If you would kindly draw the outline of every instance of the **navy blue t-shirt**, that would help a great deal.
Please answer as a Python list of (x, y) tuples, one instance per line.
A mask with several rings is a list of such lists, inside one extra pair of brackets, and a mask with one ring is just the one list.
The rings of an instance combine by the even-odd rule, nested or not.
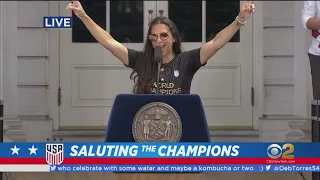
[[(203, 66), (200, 61), (200, 48), (197, 49), (186, 51), (176, 55), (170, 62), (166, 64), (162, 64), (160, 72), (159, 91), (162, 94), (190, 94), (191, 83), (195, 73), (199, 70), (199, 68)], [(137, 60), (143, 52), (134, 50), (128, 48), (129, 63), (127, 67), (129, 67), (133, 69), (136, 65)], [(152, 93), (156, 93), (156, 82), (154, 82), (154, 86), (151, 90)]]

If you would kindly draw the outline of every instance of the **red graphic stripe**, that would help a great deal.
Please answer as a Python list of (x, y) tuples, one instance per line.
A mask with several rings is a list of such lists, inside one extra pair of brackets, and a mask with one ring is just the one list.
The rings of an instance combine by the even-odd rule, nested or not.
[[(195, 164), (320, 164), (320, 158), (297, 158), (293, 160), (271, 160), (267, 158), (65, 158), (62, 164), (108, 164), (112, 165), (123, 164), (190, 164), (188, 165)], [(0, 164), (47, 164), (46, 159), (44, 158), (0, 158)]]

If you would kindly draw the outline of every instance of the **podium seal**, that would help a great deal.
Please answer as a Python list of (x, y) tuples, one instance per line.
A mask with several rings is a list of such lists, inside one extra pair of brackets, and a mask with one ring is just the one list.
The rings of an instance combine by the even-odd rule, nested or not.
[(182, 134), (182, 125), (180, 117), (176, 110), (168, 104), (160, 102), (154, 102), (145, 105), (141, 108), (139, 110), (136, 114), (133, 121), (132, 128), (132, 133), (134, 138), (136, 142), (179, 142)]

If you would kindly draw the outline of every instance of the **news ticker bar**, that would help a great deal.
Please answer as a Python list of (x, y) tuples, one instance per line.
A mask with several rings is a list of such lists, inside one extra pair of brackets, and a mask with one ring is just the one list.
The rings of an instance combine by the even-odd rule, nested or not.
[(204, 172), (320, 172), (320, 165), (0, 165), (0, 172), (108, 172), (129, 173), (127, 172), (136, 173), (143, 173), (147, 172), (160, 173), (171, 172), (181, 173)]

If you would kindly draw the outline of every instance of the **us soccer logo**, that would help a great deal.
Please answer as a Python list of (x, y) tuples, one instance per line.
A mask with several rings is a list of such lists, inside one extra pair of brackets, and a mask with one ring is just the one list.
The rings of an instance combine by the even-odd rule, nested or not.
[(62, 164), (62, 163), (64, 159), (63, 144), (46, 144), (46, 162), (51, 165), (58, 165)]

